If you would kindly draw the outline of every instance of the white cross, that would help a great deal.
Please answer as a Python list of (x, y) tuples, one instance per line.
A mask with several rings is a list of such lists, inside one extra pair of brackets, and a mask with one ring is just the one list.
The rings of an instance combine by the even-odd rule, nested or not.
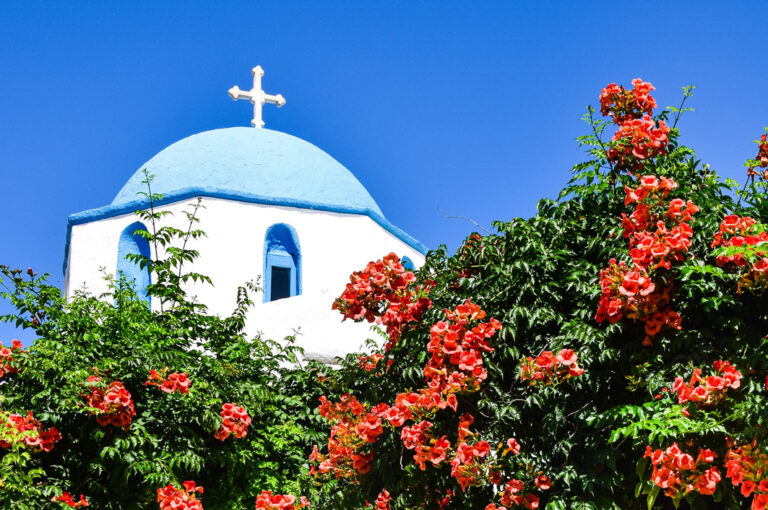
[(261, 79), (264, 75), (264, 71), (259, 65), (252, 69), (253, 79), (253, 88), (249, 91), (240, 90), (238, 86), (231, 87), (228, 92), (229, 96), (234, 100), (243, 99), (248, 99), (254, 106), (254, 117), (251, 122), (251, 125), (256, 128), (260, 128), (264, 126), (264, 122), (262, 119), (262, 106), (267, 103), (271, 103), (281, 107), (287, 102), (281, 94), (275, 95), (266, 94), (261, 87)]

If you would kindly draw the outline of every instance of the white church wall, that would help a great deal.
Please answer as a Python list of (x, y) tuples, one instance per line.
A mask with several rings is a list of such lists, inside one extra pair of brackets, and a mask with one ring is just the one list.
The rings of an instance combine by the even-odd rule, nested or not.
[[(301, 253), (301, 295), (263, 304), (261, 295), (255, 297), (256, 303), (247, 320), (247, 331), (251, 335), (261, 332), (265, 338), (281, 339), (299, 329), (301, 333), (296, 342), (313, 358), (328, 358), (359, 349), (367, 338), (372, 337), (368, 324), (341, 323), (341, 315), (331, 309), (332, 301), (341, 293), (352, 271), (362, 269), (368, 261), (378, 259), (391, 252), (410, 258), (418, 268), (424, 261), (423, 255), (383, 228), (368, 216), (240, 202), (215, 198), (203, 198), (197, 227), (205, 231), (208, 237), (189, 242), (188, 247), (200, 251), (200, 258), (188, 269), (210, 276), (215, 285), (193, 284), (187, 290), (208, 306), (212, 313), (226, 315), (233, 309), (237, 287), (246, 281), (262, 277), (264, 261), (264, 237), (268, 228), (277, 223), (289, 224), (297, 233)], [(83, 286), (96, 295), (108, 290), (99, 266), (113, 274), (116, 266), (119, 236), (124, 228), (138, 219), (133, 213), (72, 226), (66, 282), (66, 295)], [(161, 207), (174, 213), (168, 221), (177, 228), (187, 228), (184, 212), (192, 201), (187, 200)]]

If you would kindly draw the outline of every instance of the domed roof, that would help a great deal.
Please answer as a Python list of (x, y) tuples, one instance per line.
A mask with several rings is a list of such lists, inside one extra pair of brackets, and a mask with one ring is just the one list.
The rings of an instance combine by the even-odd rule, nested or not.
[(72, 226), (130, 213), (147, 207), (148, 200), (139, 194), (147, 191), (142, 170), (147, 169), (154, 177), (151, 185), (153, 193), (160, 193), (164, 196), (155, 205), (167, 204), (199, 196), (215, 197), (248, 202), (366, 215), (386, 230), (422, 254), (426, 254), (427, 247), (387, 220), (372, 197), (351, 172), (319, 148), (294, 136), (266, 129), (235, 127), (202, 132), (185, 138), (161, 151), (136, 171), (109, 205), (70, 215), (67, 224), (64, 267), (66, 272)]
[(153, 175), (152, 192), (164, 194), (164, 201), (199, 195), (237, 199), (246, 201), (352, 213), (382, 215), (381, 210), (366, 189), (348, 170), (329, 155), (312, 144), (290, 135), (272, 130), (237, 127), (207, 131), (190, 136), (165, 148), (146, 163), (129, 179), (111, 203), (118, 207), (143, 201), (139, 193), (147, 191), (142, 170), (146, 169)]

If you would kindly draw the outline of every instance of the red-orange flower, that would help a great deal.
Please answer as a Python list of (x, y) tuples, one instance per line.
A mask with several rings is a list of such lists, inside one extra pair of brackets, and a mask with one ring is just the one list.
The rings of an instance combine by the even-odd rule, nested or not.
[(230, 435), (239, 439), (244, 438), (247, 434), (247, 430), (251, 422), (251, 418), (247, 412), (243, 407), (233, 403), (226, 403), (222, 405), (221, 415), (222, 417), (222, 423), (219, 429), (215, 432), (214, 437), (224, 442)]
[(76, 508), (87, 507), (91, 505), (82, 493), (78, 501), (75, 500), (73, 495), (65, 491), (59, 496), (54, 496), (51, 501), (55, 503), (57, 502), (72, 508)]
[(414, 273), (405, 269), (397, 255), (391, 252), (381, 260), (369, 263), (364, 270), (353, 273), (341, 296), (335, 300), (332, 308), (340, 311), (343, 315), (343, 320), (350, 319), (357, 321), (375, 322), (384, 326), (390, 339), (385, 346), (385, 352), (396, 344), (404, 328), (409, 324), (414, 322), (431, 306), (431, 302), (426, 296), (430, 285), (416, 286)]
[(297, 502), (295, 496), (291, 495), (273, 494), (269, 491), (265, 490), (256, 498), (255, 510), (298, 510), (302, 508), (311, 506), (303, 495)]
[(104, 427), (110, 425), (128, 430), (133, 418), (136, 414), (134, 404), (130, 394), (121, 381), (114, 381), (105, 387), (100, 377), (96, 376), (89, 376), (86, 382), (92, 385), (91, 392), (83, 395), (89, 407), (93, 409), (88, 412), (95, 414), (98, 424)]
[(197, 498), (197, 494), (201, 494), (204, 492), (203, 487), (197, 486), (195, 482), (186, 480), (183, 484), (184, 489), (180, 489), (170, 484), (157, 490), (157, 501), (161, 510), (203, 510), (202, 502)]

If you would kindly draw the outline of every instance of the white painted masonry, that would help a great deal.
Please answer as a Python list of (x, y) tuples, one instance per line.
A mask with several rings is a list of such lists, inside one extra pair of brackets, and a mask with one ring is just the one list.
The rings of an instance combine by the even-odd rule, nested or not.
[[(341, 314), (330, 309), (332, 302), (341, 293), (352, 271), (363, 268), (366, 263), (393, 252), (401, 257), (408, 256), (417, 267), (423, 264), (424, 256), (366, 215), (244, 202), (220, 198), (203, 197), (198, 227), (206, 232), (207, 237), (189, 243), (189, 247), (199, 250), (201, 257), (188, 269), (210, 276), (214, 285), (195, 284), (187, 290), (208, 307), (211, 313), (226, 315), (234, 308), (237, 287), (248, 280), (263, 279), (264, 236), (269, 226), (284, 222), (296, 230), (301, 250), (301, 295), (266, 303), (258, 295), (247, 322), (247, 331), (251, 336), (261, 332), (264, 337), (279, 340), (299, 329), (297, 344), (304, 348), (308, 358), (328, 361), (361, 348), (367, 338), (375, 338), (366, 323), (341, 322)], [(136, 214), (123, 214), (71, 226), (65, 292), (69, 296), (79, 288), (96, 295), (106, 292), (107, 286), (100, 268), (111, 274), (115, 273), (119, 236), (125, 227), (138, 220)], [(179, 228), (186, 228), (186, 219), (182, 211), (196, 200), (186, 199), (159, 207), (174, 213), (169, 222)]]

